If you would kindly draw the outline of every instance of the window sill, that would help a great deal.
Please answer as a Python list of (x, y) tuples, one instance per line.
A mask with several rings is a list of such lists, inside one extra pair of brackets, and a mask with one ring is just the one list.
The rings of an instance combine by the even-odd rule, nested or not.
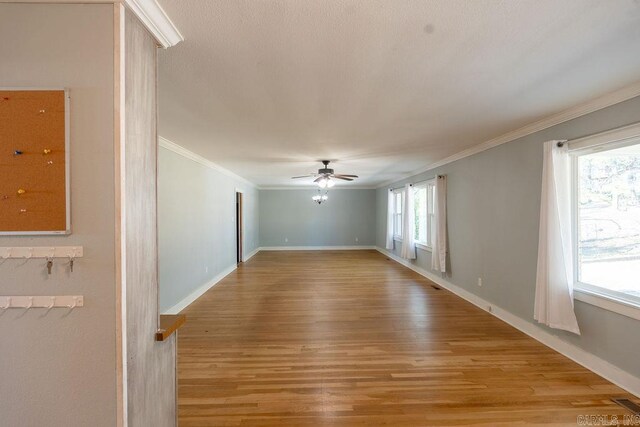
[(636, 304), (633, 302), (621, 299), (605, 294), (582, 288), (574, 288), (574, 299), (595, 306), (632, 318), (636, 320), (640, 320), (640, 305)]
[[(432, 248), (428, 246), (421, 243), (417, 243), (416, 241), (415, 246), (418, 248), (425, 251), (432, 252)], [(402, 238), (395, 236), (394, 236), (393, 240), (400, 243), (404, 240)]]
[(432, 247), (430, 247), (424, 244), (420, 243), (416, 243), (416, 247), (420, 249), (425, 251), (432, 252)]

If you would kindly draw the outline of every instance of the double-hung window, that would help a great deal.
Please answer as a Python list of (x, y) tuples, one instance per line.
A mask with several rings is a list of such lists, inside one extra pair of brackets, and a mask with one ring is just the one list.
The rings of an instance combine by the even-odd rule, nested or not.
[(422, 246), (429, 249), (433, 247), (433, 238), (435, 231), (434, 208), (435, 180), (431, 180), (414, 186), (415, 195), (414, 199), (415, 203), (414, 207), (415, 211), (415, 240), (417, 245)]
[(574, 268), (577, 281), (575, 289), (589, 295), (603, 297), (607, 300), (640, 307), (640, 137), (613, 140), (608, 143), (601, 136), (570, 143), (570, 149), (573, 159)]
[(404, 190), (399, 189), (393, 191), (393, 234), (395, 239), (402, 240), (403, 209), (404, 195)]

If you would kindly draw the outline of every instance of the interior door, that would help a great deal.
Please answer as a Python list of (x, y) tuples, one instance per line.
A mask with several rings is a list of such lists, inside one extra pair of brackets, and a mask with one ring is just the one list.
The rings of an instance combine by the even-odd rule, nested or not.
[(243, 194), (240, 192), (236, 192), (236, 230), (237, 264), (240, 264), (243, 260), (243, 218), (242, 214), (243, 210), (242, 208), (243, 202)]

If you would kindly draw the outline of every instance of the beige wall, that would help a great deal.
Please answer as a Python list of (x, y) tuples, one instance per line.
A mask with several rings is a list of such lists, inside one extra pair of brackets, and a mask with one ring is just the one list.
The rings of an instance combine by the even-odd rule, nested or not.
[[(42, 310), (12, 310), (0, 315), (0, 425), (8, 427), (19, 426), (114, 426), (116, 422), (116, 353), (114, 176), (113, 49), (113, 5), (97, 5), (0, 4), (0, 87), (67, 87), (71, 93), (71, 198), (73, 232), (70, 236), (0, 237), (0, 246), (84, 245), (84, 257), (75, 263), (72, 275), (60, 261), (55, 263), (52, 276), (45, 275), (44, 260), (8, 260), (0, 264), (0, 295), (85, 295), (85, 307), (69, 312), (64, 309), (55, 309), (44, 315)], [(1, 147), (0, 155), (4, 155), (13, 147)]]

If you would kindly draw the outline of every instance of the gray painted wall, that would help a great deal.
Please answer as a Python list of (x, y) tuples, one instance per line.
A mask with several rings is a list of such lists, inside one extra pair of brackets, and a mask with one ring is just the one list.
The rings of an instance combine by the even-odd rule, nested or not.
[(159, 257), (160, 313), (165, 312), (201, 286), (211, 282), (218, 275), (236, 264), (235, 211), (235, 192), (237, 188), (244, 193), (244, 249), (245, 257), (259, 247), (258, 225), (258, 192), (254, 187), (165, 148), (161, 147), (159, 153), (158, 215), (159, 229)]
[(11, 310), (0, 314), (0, 425), (5, 426), (114, 426), (116, 422), (116, 359), (114, 159), (113, 5), (92, 5), (0, 4), (0, 85), (11, 87), (66, 87), (70, 89), (71, 133), (71, 179), (72, 235), (65, 236), (0, 237), (0, 246), (55, 246), (84, 245), (84, 257), (76, 261), (73, 273), (69, 273), (65, 261), (56, 260), (52, 275), (46, 275), (45, 260), (10, 260), (0, 263), (0, 293), (4, 295), (85, 295), (85, 306), (74, 310), (54, 309), (45, 315), (43, 310)]
[(312, 188), (303, 190), (260, 190), (260, 206), (259, 210), (260, 228), (260, 246), (265, 247), (290, 246), (371, 246), (375, 244), (376, 191), (364, 189), (329, 189), (329, 200), (321, 205), (315, 203), (310, 199), (316, 192)]
[[(433, 178), (437, 174), (448, 174), (448, 222), (450, 245), (451, 274), (445, 279), (522, 318), (532, 322), (534, 301), (537, 254), (543, 142), (552, 139), (573, 139), (640, 121), (640, 97), (570, 121), (396, 183), (391, 186)], [(635, 376), (640, 376), (638, 353), (640, 349), (640, 323), (635, 320), (576, 300), (576, 311), (583, 336), (543, 328), (549, 332), (608, 361)], [(377, 194), (377, 246), (385, 247), (387, 189), (378, 189)], [(430, 253), (419, 249), (415, 264), (430, 271)], [(476, 286), (479, 276), (483, 282), (483, 287)]]

